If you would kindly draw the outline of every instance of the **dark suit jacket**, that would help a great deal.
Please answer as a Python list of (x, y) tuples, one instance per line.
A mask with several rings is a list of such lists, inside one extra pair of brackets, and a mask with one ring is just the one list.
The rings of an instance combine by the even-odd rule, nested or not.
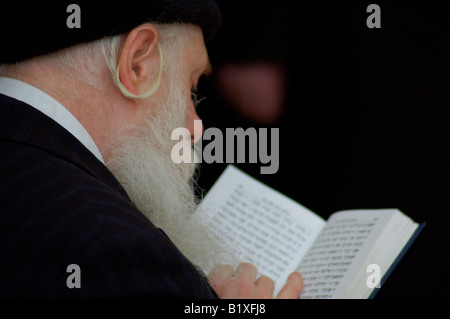
[[(161, 231), (145, 218), (132, 204), (124, 190), (107, 168), (74, 137), (50, 118), (26, 104), (0, 94), (0, 297), (63, 298), (81, 297), (92, 298), (146, 297), (189, 298), (212, 298), (216, 296), (206, 280)], [(80, 267), (81, 288), (68, 288), (66, 281), (71, 274), (66, 268), (73, 263)]]

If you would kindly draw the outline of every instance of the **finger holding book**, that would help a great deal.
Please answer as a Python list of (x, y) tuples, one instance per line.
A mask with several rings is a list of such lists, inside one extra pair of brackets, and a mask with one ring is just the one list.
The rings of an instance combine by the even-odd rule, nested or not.
[[(219, 266), (214, 269), (209, 276), (209, 282), (220, 298), (225, 299), (272, 299), (274, 291), (275, 284), (273, 280), (266, 276), (261, 276), (257, 278), (258, 272), (255, 266), (249, 263), (240, 263), (235, 272), (230, 265)], [(295, 299), (299, 297), (303, 286), (303, 282), (300, 273), (296, 272), (289, 277), (285, 285), (278, 294), (277, 299)]]

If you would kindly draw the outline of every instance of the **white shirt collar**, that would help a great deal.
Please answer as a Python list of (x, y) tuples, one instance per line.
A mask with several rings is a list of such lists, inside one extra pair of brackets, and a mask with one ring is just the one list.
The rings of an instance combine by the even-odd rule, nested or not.
[(31, 106), (40, 111), (63, 127), (75, 137), (103, 163), (105, 162), (98, 148), (90, 135), (82, 125), (66, 108), (53, 98), (44, 92), (28, 84), (18, 80), (4, 77), (0, 77), (0, 93), (21, 101)]

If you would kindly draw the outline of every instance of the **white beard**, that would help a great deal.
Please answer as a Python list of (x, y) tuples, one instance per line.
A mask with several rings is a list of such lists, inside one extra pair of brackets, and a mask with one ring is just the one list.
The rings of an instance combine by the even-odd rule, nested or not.
[(157, 227), (161, 228), (169, 237), (181, 252), (195, 265), (207, 274), (214, 267), (221, 264), (235, 264), (233, 257), (221, 236), (207, 225), (207, 218), (195, 209), (199, 201), (195, 194), (195, 164), (175, 164), (171, 158), (171, 149), (178, 141), (171, 141), (171, 133), (176, 128), (185, 126), (186, 120), (187, 104), (180, 90), (172, 83), (170, 92), (162, 103), (158, 106), (157, 114), (147, 118), (144, 124), (137, 127), (130, 128), (125, 132), (119, 132), (114, 141), (113, 154), (107, 165), (125, 189), (133, 202), (142, 213)]

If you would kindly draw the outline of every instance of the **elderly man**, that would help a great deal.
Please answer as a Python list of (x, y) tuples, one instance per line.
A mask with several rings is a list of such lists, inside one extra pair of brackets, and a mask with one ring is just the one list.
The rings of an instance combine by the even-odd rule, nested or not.
[[(172, 163), (170, 156), (172, 129), (186, 126), (194, 137), (194, 120), (198, 119), (191, 95), (201, 76), (211, 70), (205, 43), (214, 33), (220, 22), (220, 14), (213, 0), (149, 0), (129, 2), (124, 5), (79, 2), (81, 24), (78, 29), (60, 25), (69, 15), (65, 9), (70, 4), (30, 5), (21, 9), (21, 20), (12, 7), (1, 11), (19, 22), (8, 20), (13, 25), (5, 33), (0, 62), (0, 271), (0, 297), (87, 297), (255, 298), (272, 296), (274, 282), (266, 277), (257, 278), (257, 269), (249, 264), (240, 264), (236, 270), (230, 266), (219, 266), (229, 262), (227, 249), (194, 211), (197, 203), (192, 178), (196, 167)], [(297, 298), (301, 289), (301, 275), (295, 272), (277, 297)], [(22, 23), (23, 29), (15, 29), (14, 24)], [(41, 17), (43, 26), (34, 24)]]

